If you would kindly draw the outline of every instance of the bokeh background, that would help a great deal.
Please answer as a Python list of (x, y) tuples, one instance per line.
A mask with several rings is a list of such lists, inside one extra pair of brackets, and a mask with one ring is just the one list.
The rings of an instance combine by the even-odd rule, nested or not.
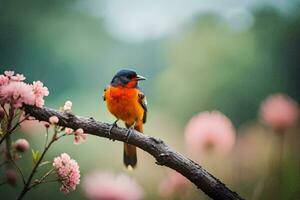
[[(257, 120), (260, 103), (271, 94), (279, 92), (287, 94), (299, 102), (300, 98), (299, 80), (300, 48), (300, 1), (294, 0), (281, 1), (277, 0), (218, 1), (194, 0), (181, 1), (177, 0), (155, 1), (141, 0), (128, 1), (118, 0), (29, 0), (25, 1), (7, 0), (0, 0), (0, 71), (13, 70), (26, 76), (28, 82), (39, 79), (49, 88), (50, 94), (46, 99), (46, 106), (58, 108), (67, 100), (73, 101), (73, 112), (82, 116), (93, 117), (99, 121), (113, 122), (114, 118), (108, 113), (101, 98), (103, 90), (117, 70), (124, 67), (135, 69), (138, 73), (148, 78), (141, 86), (147, 96), (149, 108), (148, 122), (145, 126), (146, 133), (163, 139), (175, 149), (185, 154), (184, 129), (189, 119), (199, 112), (209, 110), (219, 110), (232, 120), (239, 136), (250, 132), (255, 135), (250, 148), (244, 147), (252, 156), (242, 158), (248, 162), (237, 171), (229, 167), (242, 160), (230, 158), (227, 164), (217, 162), (203, 163), (207, 170), (215, 174), (233, 189), (247, 199), (267, 199), (273, 197), (281, 198), (272, 189), (259, 186), (267, 173), (263, 164), (266, 160), (264, 156), (266, 141), (272, 140), (270, 131)], [(139, 150), (139, 165), (135, 171), (129, 172), (122, 165), (122, 144), (90, 136), (88, 140), (78, 146), (73, 145), (71, 137), (56, 143), (47, 156), (49, 160), (63, 152), (67, 152), (78, 161), (83, 176), (92, 171), (98, 170), (128, 173), (145, 189), (145, 199), (175, 199), (180, 197), (163, 197), (159, 194), (157, 186), (166, 174), (165, 168), (155, 165), (153, 157)], [(299, 171), (299, 151), (288, 153), (283, 171), (287, 174), (283, 181), (281, 194), (288, 199), (299, 199), (300, 178)], [(59, 185), (55, 183), (39, 187), (28, 195), (26, 199), (39, 199), (43, 197), (50, 199), (84, 199), (85, 195), (81, 187), (67, 196), (58, 192)], [(19, 133), (14, 137), (25, 137), (30, 140), (32, 148), (39, 148), (42, 143), (44, 133), (27, 134)], [(10, 199), (16, 194), (16, 188), (0, 186), (1, 196)], [(187, 198), (208, 198), (191, 186)], [(30, 153), (26, 153), (22, 161), (26, 169), (31, 167)], [(299, 136), (299, 127), (292, 130), (291, 138)], [(228, 167), (215, 167), (224, 165)]]

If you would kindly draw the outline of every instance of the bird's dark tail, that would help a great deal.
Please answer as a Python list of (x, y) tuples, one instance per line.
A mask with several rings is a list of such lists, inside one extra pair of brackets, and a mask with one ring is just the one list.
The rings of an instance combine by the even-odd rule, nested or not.
[(136, 148), (135, 146), (124, 143), (124, 151), (123, 158), (124, 166), (125, 164), (126, 168), (131, 169), (135, 168), (137, 163), (137, 155)]
[[(124, 147), (123, 160), (124, 164), (127, 169), (132, 169), (136, 167), (137, 163), (137, 153), (136, 146), (125, 143), (124, 142)], [(136, 130), (140, 132), (143, 132), (143, 124), (137, 123), (135, 127), (135, 131)], [(131, 126), (127, 124), (126, 123), (126, 127), (128, 128)]]

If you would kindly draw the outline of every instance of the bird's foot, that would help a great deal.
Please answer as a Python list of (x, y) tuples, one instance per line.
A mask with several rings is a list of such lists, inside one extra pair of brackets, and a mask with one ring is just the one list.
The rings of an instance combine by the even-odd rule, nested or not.
[(133, 125), (128, 128), (126, 136), (126, 142), (128, 142), (131, 134), (133, 131), (135, 126), (135, 122)]
[(119, 120), (118, 118), (117, 121), (116, 119), (110, 127), (108, 133), (108, 137), (109, 139), (114, 141), (115, 140), (111, 139), (111, 132), (114, 127), (118, 127), (117, 123)]

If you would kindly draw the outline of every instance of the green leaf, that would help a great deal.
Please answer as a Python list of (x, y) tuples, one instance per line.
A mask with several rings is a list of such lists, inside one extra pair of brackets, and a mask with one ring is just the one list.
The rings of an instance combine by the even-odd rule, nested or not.
[(49, 161), (45, 161), (41, 163), (40, 163), (39, 167), (43, 167), (42, 166), (52, 163)]
[(39, 160), (41, 155), (40, 154), (39, 150), (36, 150), (36, 151), (32, 149), (32, 155), (33, 163), (36, 164), (38, 160)]
[(1, 128), (4, 135), (5, 133), (5, 131), (7, 127), (7, 117), (6, 116), (2, 119), (1, 124)]

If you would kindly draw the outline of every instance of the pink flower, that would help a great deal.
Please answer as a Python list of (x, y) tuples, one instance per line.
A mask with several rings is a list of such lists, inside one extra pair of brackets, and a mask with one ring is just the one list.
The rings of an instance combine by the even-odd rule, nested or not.
[(299, 109), (298, 105), (293, 99), (286, 95), (282, 94), (276, 94), (269, 97), (261, 104), (260, 113), (261, 118), (263, 122), (271, 127), (276, 130), (284, 130), (292, 126), (297, 122), (299, 115)]
[(3, 85), (5, 85), (9, 83), (9, 78), (3, 75), (0, 75), (0, 86)]
[(10, 80), (17, 81), (24, 81), (26, 79), (24, 75), (22, 74), (17, 74), (14, 76), (9, 77), (12, 79)]
[(81, 141), (82, 139), (82, 141), (86, 140), (87, 136), (86, 132), (85, 134), (82, 128), (77, 129), (74, 133), (74, 144), (79, 144)]
[(49, 122), (52, 124), (56, 124), (60, 121), (59, 120), (57, 116), (52, 116), (49, 118)]
[(49, 94), (48, 88), (43, 86), (43, 83), (40, 81), (34, 81), (32, 86), (33, 88), (33, 90), (36, 96), (48, 96)]
[(74, 132), (75, 131), (71, 128), (66, 127), (65, 129), (65, 133), (68, 135)]
[(64, 152), (61, 156), (54, 158), (53, 165), (54, 169), (55, 169), (58, 176), (62, 185), (60, 189), (61, 192), (67, 193), (76, 189), (76, 186), (79, 184), (80, 180), (80, 173), (78, 164), (75, 160), (71, 159), (69, 155), (65, 153)]
[(12, 186), (16, 186), (17, 182), (17, 175), (16, 171), (12, 169), (8, 169), (7, 171), (6, 169), (5, 176), (6, 180), (8, 184)]
[(13, 81), (6, 85), (0, 86), (0, 103), (4, 104), (5, 103), (11, 104), (16, 108), (20, 108), (24, 102), (25, 105), (26, 104), (30, 105), (34, 105), (34, 95), (30, 85), (28, 85), (23, 82), (15, 82)]
[(43, 98), (44, 96), (48, 96), (49, 94), (48, 88), (43, 86), (43, 83), (39, 81), (33, 82), (33, 84), (31, 85), (24, 83), (25, 78), (23, 74), (16, 74), (14, 77), (14, 72), (12, 71), (5, 71), (4, 74), (6, 75), (0, 75), (0, 103), (3, 104), (10, 104), (16, 108), (20, 108), (24, 104), (31, 105), (35, 105), (38, 107), (43, 107), (44, 103), (44, 99)]
[(160, 183), (159, 187), (159, 191), (162, 196), (169, 196), (176, 193), (177, 194), (183, 194), (185, 191), (187, 187), (189, 182), (188, 179), (187, 179), (179, 173), (173, 170), (168, 170), (168, 176)]
[(88, 175), (84, 178), (83, 187), (84, 190), (88, 199), (93, 200), (109, 200), (107, 199), (114, 200), (139, 200), (143, 198), (143, 190), (140, 185), (139, 185), (133, 180), (131, 178), (124, 174), (115, 175), (111, 173), (107, 172), (95, 172)]
[(192, 118), (188, 123), (185, 130), (185, 139), (188, 152), (198, 158), (204, 157), (209, 153), (213, 152), (219, 155), (224, 155), (231, 151), (234, 145), (235, 141), (235, 130), (230, 120), (226, 116), (221, 113), (217, 111), (210, 112), (204, 112), (200, 113)]
[(35, 105), (38, 107), (43, 107), (44, 103), (44, 99), (43, 98), (44, 96), (48, 96), (49, 94), (48, 88), (43, 86), (43, 83), (39, 81), (34, 81), (32, 87), (33, 91), (35, 95)]
[(16, 140), (16, 141), (14, 145), (14, 147), (17, 151), (21, 152), (24, 152), (28, 150), (30, 146), (27, 140), (25, 139), (20, 139)]
[(9, 77), (13, 76), (15, 72), (13, 71), (5, 71), (4, 74), (8, 77)]

